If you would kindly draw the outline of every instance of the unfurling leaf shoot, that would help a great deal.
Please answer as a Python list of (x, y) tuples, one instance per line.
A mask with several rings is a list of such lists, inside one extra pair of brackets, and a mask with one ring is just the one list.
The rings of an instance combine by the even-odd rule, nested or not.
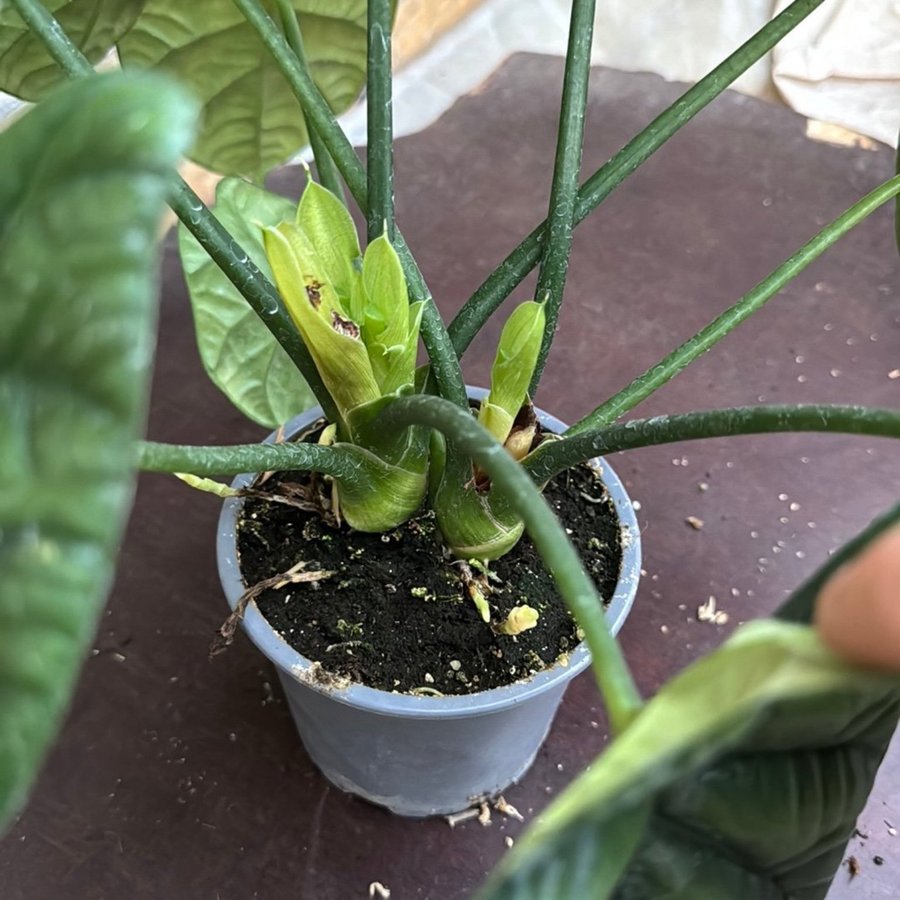
[(481, 404), (478, 420), (502, 443), (506, 442), (516, 417), (527, 398), (528, 386), (535, 368), (545, 328), (545, 313), (543, 304), (529, 300), (517, 306), (503, 327), (491, 373), (490, 393)]

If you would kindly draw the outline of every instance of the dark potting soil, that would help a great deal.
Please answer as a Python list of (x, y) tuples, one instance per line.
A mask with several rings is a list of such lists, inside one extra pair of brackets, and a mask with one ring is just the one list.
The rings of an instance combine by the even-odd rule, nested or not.
[[(329, 524), (320, 513), (262, 499), (247, 498), (238, 525), (238, 552), (245, 585), (251, 586), (303, 563), (302, 572), (326, 571), (334, 574), (315, 582), (289, 583), (263, 591), (255, 600), (261, 612), (281, 636), (307, 658), (320, 663), (326, 673), (388, 691), (421, 693), (462, 694), (493, 688), (527, 678), (554, 663), (579, 643), (576, 626), (527, 535), (511, 552), (489, 565), (491, 623), (501, 623), (513, 607), (527, 603), (539, 612), (538, 625), (513, 637), (496, 633), (482, 619), (461, 578), (461, 568), (445, 555), (433, 513), (427, 511), (386, 534), (368, 534)], [(613, 506), (596, 474), (584, 466), (563, 474), (548, 485), (545, 495), (560, 517), (603, 598), (609, 600), (617, 582), (622, 556), (618, 523)], [(298, 471), (275, 474), (259, 488), (269, 494), (286, 490), (296, 496), (296, 485), (308, 492), (311, 476)], [(475, 567), (470, 577), (486, 579)]]

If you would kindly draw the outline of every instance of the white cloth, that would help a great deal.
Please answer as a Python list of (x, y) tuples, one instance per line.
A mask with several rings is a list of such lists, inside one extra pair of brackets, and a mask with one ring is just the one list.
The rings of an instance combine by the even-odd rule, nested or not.
[[(776, 46), (769, 58), (752, 67), (733, 86), (739, 91), (782, 101), (808, 118), (832, 123), (895, 146), (900, 126), (900, 0), (827, 0)], [(734, 50), (770, 18), (788, 6), (792, 0), (640, 0), (603, 0), (597, 7), (594, 47), (594, 61), (627, 71), (654, 71), (669, 80), (695, 81)], [(564, 6), (569, 0), (556, 0)]]
[[(772, 70), (774, 84), (788, 105), (809, 118), (832, 122), (896, 147), (900, 126), (900, 0), (828, 0), (776, 46), (773, 53)], [(790, 0), (777, 0), (777, 12), (787, 6)]]
[[(771, 15), (774, 0), (638, 0), (598, 0), (595, 20), (593, 62), (627, 71), (643, 71), (656, 73), (670, 81), (694, 82), (713, 68), (764, 25)], [(741, 92), (774, 100), (779, 100), (772, 83), (769, 58), (765, 58), (753, 66), (735, 81), (734, 87)], [(570, 0), (554, 0), (559, 7), (568, 7)]]

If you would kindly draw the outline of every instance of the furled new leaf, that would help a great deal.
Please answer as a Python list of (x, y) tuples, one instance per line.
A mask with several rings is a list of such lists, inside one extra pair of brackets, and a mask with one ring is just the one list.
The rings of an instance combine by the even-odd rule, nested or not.
[(64, 710), (112, 576), (114, 556), (132, 496), (134, 440), (140, 435), (153, 341), (157, 227), (174, 165), (188, 144), (196, 109), (175, 86), (158, 76), (99, 76), (60, 90), (0, 136), (0, 413), (0, 805), (0, 822), (17, 809)]
[[(299, 106), (277, 65), (231, 0), (204, 0), (190, 3), (183, 0), (147, 0), (143, 15), (118, 46), (124, 66), (160, 67), (187, 85), (204, 104), (200, 133), (193, 151), (193, 159), (219, 172), (261, 179), (266, 172), (289, 159), (308, 142)], [(357, 97), (365, 81), (366, 53), (366, 0), (295, 0), (312, 77), (336, 113), (344, 111)]]
[(362, 277), (366, 302), (363, 324), (363, 334), (374, 372), (383, 392), (390, 393), (405, 385), (413, 384), (419, 331), (423, 306), (421, 302), (409, 305), (407, 285), (399, 258), (386, 236), (381, 236), (369, 244), (364, 257)]
[[(28, 101), (36, 101), (42, 98), (50, 88), (65, 79), (65, 75), (49, 54), (42, 41), (29, 30), (10, 3), (0, 3), (0, 89)], [(44, 0), (44, 4), (58, 21), (65, 32), (91, 63), (97, 63), (134, 24), (146, 0)]]
[(290, 222), (284, 222), (276, 227), (264, 228), (264, 244), (277, 286), (329, 392), (344, 418), (354, 409), (376, 400), (381, 396), (357, 325), (348, 319), (314, 249), (298, 226)]
[[(274, 428), (316, 403), (312, 392), (287, 354), (265, 325), (185, 226), (179, 225), (179, 247), (193, 310), (198, 346), (203, 364), (211, 379), (245, 415), (264, 426)], [(293, 204), (288, 200), (257, 187), (239, 178), (225, 178), (217, 187), (215, 215), (267, 277), (272, 278), (259, 225), (272, 226), (294, 215)]]
[(684, 900), (701, 897), (711, 900), (822, 900), (899, 718), (900, 676), (860, 671), (847, 666), (826, 649), (809, 626), (770, 619), (744, 626), (724, 646), (668, 683), (598, 761), (570, 787), (516, 846), (481, 894), (481, 900), (597, 898)]
[(479, 421), (502, 443), (506, 441), (516, 416), (526, 399), (529, 384), (534, 371), (544, 333), (546, 317), (543, 304), (532, 301), (528, 301), (519, 305), (509, 317), (503, 328), (492, 368), (489, 394), (482, 403), (479, 412)]
[(354, 322), (361, 325), (361, 319), (349, 303), (358, 292), (355, 288), (359, 278), (359, 269), (361, 253), (355, 224), (343, 203), (333, 194), (321, 185), (309, 179), (297, 207), (296, 222), (312, 246), (327, 278), (336, 292), (343, 307)]

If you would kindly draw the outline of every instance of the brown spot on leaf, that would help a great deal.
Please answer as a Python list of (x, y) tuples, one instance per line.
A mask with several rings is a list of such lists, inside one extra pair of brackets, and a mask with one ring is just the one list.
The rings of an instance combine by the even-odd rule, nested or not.
[(318, 309), (321, 303), (321, 292), (322, 284), (314, 279), (306, 285), (306, 291), (309, 300), (314, 309)]
[(355, 323), (348, 319), (344, 318), (334, 311), (332, 313), (332, 324), (335, 331), (339, 333), (358, 340), (360, 334), (360, 329)]

